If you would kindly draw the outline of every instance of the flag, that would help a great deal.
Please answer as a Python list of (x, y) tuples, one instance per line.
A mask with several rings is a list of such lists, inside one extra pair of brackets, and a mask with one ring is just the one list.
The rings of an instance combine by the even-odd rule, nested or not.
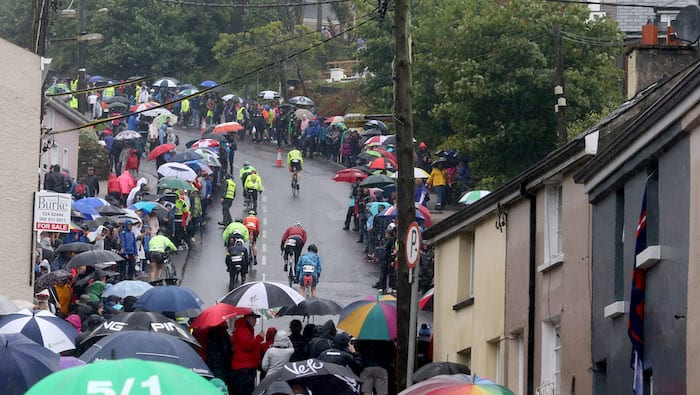
[(636, 395), (643, 395), (644, 391), (643, 384), (644, 335), (644, 309), (645, 287), (645, 271), (636, 267), (636, 256), (647, 248), (647, 201), (646, 188), (643, 196), (640, 216), (637, 225), (635, 247), (635, 252), (633, 262), (633, 277), (632, 281), (628, 323), (628, 335), (632, 344), (632, 348), (631, 367), (634, 371), (633, 390)]

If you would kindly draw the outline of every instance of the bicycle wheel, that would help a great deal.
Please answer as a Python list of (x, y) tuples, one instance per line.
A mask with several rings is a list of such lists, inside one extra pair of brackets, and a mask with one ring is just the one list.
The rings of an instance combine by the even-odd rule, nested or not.
[(292, 264), (288, 262), (288, 279), (289, 287), (292, 287), (295, 281), (294, 274), (294, 268)]

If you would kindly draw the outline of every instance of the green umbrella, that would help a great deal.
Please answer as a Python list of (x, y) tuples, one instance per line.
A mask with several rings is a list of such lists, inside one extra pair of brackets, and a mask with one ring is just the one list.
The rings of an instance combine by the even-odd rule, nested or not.
[(164, 177), (159, 180), (157, 186), (162, 189), (180, 189), (187, 190), (191, 191), (195, 189), (193, 185), (189, 182), (183, 179), (171, 177)]
[(484, 190), (474, 190), (466, 193), (460, 198), (459, 203), (464, 204), (471, 204), (482, 198), (490, 193), (490, 191)]
[(172, 394), (183, 393), (211, 395), (221, 395), (220, 391), (205, 379), (185, 368), (174, 364), (136, 359), (122, 359), (118, 360), (97, 361), (92, 363), (59, 371), (46, 377), (31, 387), (26, 394), (31, 395), (74, 394), (127, 394), (131, 395)]
[(178, 121), (178, 117), (172, 113), (168, 112), (169, 113), (163, 113), (154, 117), (153, 121), (152, 122), (153, 126), (157, 129), (159, 129), (163, 123), (165, 123), (166, 119), (169, 118), (171, 119), (171, 125), (175, 125)]
[(195, 89), (186, 89), (182, 91), (180, 91), (179, 95), (180, 97), (189, 96), (199, 92), (199, 90)]

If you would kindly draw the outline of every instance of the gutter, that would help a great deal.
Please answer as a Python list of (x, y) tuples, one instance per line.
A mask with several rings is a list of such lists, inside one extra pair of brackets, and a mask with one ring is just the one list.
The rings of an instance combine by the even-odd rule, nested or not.
[(533, 395), (534, 391), (534, 365), (535, 343), (535, 293), (536, 289), (535, 285), (536, 273), (536, 227), (537, 223), (536, 216), (536, 196), (527, 190), (525, 182), (520, 183), (520, 195), (524, 198), (528, 199), (530, 204), (529, 233), (529, 263), (528, 286), (528, 311), (527, 334), (527, 371), (526, 376), (527, 384), (527, 395)]

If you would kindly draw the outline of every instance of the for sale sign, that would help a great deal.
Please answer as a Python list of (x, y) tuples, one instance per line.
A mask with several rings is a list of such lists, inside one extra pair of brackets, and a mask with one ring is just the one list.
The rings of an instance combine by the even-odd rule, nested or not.
[(46, 191), (35, 192), (34, 219), (34, 231), (46, 231), (68, 233), (70, 228), (71, 214), (71, 195)]

